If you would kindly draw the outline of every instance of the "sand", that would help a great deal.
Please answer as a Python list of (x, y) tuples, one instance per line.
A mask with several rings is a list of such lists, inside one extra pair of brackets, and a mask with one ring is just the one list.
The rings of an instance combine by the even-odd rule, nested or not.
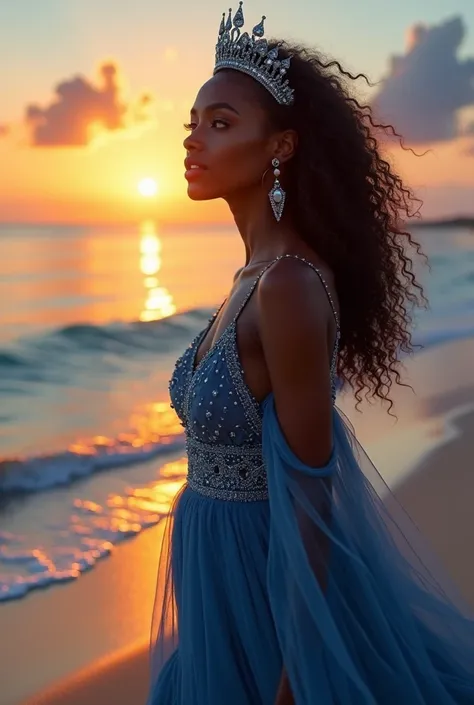
[(28, 705), (60, 705), (144, 705), (147, 697), (148, 667), (147, 646), (137, 646), (98, 663), (78, 673), (39, 695), (28, 700)]
[[(137, 650), (146, 651), (155, 592), (159, 547), (161, 540), (161, 529), (159, 525), (144, 532), (134, 539), (117, 546), (110, 557), (98, 563), (96, 567), (73, 582), (33, 592), (24, 599), (0, 605), (0, 705), (16, 705), (25, 699), (64, 680), (72, 677), (75, 688), (78, 682), (75, 676), (89, 668), (95, 676), (111, 665), (110, 659), (126, 664), (129, 654)], [(146, 676), (147, 666), (146, 660), (142, 659), (142, 675), (134, 687), (138, 691)], [(112, 698), (98, 701), (102, 704), (120, 702)], [(53, 702), (69, 702), (61, 697)]]
[[(116, 549), (113, 555), (75, 583), (28, 596), (26, 600), (1, 606), (0, 626), (3, 644), (8, 633), (8, 648), (0, 658), (1, 705), (144, 705), (147, 688), (147, 642), (154, 590), (160, 527), (156, 527)], [(474, 340), (445, 345), (417, 356), (407, 367), (408, 375), (415, 387), (415, 393), (407, 389), (398, 390), (396, 397), (399, 420), (396, 424), (376, 406), (364, 410), (362, 415), (352, 412), (348, 400), (341, 403), (354, 424), (362, 442), (373, 446), (380, 469), (396, 467), (397, 453), (403, 458), (420, 456), (415, 469), (398, 480), (397, 493), (436, 551), (469, 602), (474, 605), (474, 565), (471, 558), (474, 529), (471, 506), (474, 495), (474, 378), (472, 370)]]
[(460, 588), (467, 601), (474, 606), (474, 562), (472, 558), (472, 547), (474, 543), (474, 523), (473, 512), (474, 490), (474, 411), (457, 417), (453, 422), (454, 437), (427, 457), (399, 489), (397, 494), (405, 508), (416, 520), (418, 526), (424, 535), (428, 537), (443, 565)]

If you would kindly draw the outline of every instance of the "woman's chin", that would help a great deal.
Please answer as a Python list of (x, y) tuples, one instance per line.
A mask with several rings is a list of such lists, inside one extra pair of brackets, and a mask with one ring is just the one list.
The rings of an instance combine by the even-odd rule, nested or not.
[(198, 184), (188, 183), (187, 194), (190, 199), (194, 201), (198, 201), (211, 200), (219, 197), (219, 195), (209, 191), (209, 189), (205, 189), (196, 185)]

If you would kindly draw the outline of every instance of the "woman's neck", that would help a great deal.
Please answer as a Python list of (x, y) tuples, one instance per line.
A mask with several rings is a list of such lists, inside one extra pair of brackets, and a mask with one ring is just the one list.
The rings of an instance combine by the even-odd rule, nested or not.
[(288, 218), (283, 217), (281, 221), (277, 222), (273, 215), (268, 199), (264, 202), (260, 193), (257, 198), (247, 198), (237, 203), (228, 203), (245, 247), (246, 259), (245, 265), (272, 260), (279, 256), (297, 249), (302, 240), (297, 234), (293, 225)]

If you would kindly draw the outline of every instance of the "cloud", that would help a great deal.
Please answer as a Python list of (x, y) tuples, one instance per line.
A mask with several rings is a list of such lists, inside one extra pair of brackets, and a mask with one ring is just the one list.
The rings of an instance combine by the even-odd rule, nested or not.
[(150, 119), (149, 110), (153, 99), (151, 95), (144, 94), (132, 103), (127, 103), (122, 99), (119, 82), (119, 71), (114, 63), (108, 62), (100, 66), (100, 85), (95, 85), (81, 75), (59, 83), (55, 90), (55, 96), (51, 103), (44, 108), (32, 103), (26, 109), (25, 119), (31, 133), (32, 146), (52, 147), (61, 146), (84, 146), (90, 143), (98, 133), (117, 131)]
[(456, 17), (437, 26), (429, 27), (420, 24), (413, 27), (408, 34), (406, 53), (402, 56), (395, 56), (391, 59), (390, 70), (373, 102), (374, 111), (382, 120), (390, 122), (408, 143), (417, 144), (451, 139), (459, 134), (457, 111), (468, 106), (474, 106), (474, 58), (459, 59), (457, 54), (465, 35), (465, 28), (461, 17)]

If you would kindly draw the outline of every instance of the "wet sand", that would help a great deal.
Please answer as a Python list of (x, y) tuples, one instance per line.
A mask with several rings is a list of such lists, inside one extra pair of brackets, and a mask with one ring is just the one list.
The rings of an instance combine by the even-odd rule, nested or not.
[(452, 420), (453, 438), (427, 456), (398, 489), (397, 496), (410, 515), (415, 518), (418, 526), (424, 535), (428, 537), (442, 563), (469, 603), (474, 607), (474, 561), (472, 547), (474, 543), (474, 521), (473, 514), (474, 492), (474, 410)]

